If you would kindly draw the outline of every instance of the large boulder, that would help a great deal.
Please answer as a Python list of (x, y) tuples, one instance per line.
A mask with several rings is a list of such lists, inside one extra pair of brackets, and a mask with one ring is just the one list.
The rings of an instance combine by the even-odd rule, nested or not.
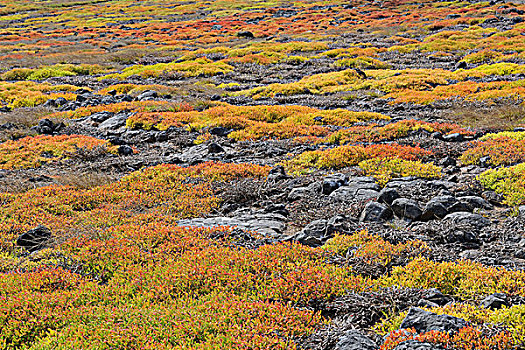
[(312, 246), (318, 246), (327, 241), (328, 239), (333, 237), (335, 233), (341, 233), (348, 232), (349, 230), (346, 217), (338, 215), (327, 220), (323, 219), (313, 221), (292, 237), (293, 240), (305, 245)]
[(350, 330), (345, 332), (345, 333), (339, 340), (335, 346), (334, 350), (375, 350), (379, 348), (377, 344), (369, 338), (360, 332), (356, 330)]
[(405, 329), (414, 328), (418, 333), (422, 333), (430, 331), (452, 332), (456, 332), (460, 329), (466, 327), (468, 324), (466, 320), (448, 315), (439, 315), (419, 308), (411, 307), (408, 313), (402, 322), (400, 328)]
[(391, 219), (393, 215), (392, 210), (388, 207), (380, 203), (376, 202), (369, 202), (365, 207), (362, 212), (360, 217), (360, 221), (365, 222), (378, 222), (387, 220)]
[(495, 293), (493, 294), (488, 296), (483, 299), (480, 304), (481, 307), (489, 309), (499, 309), (503, 307), (504, 306), (509, 306), (509, 303), (508, 303), (506, 294), (500, 293)]
[(398, 217), (405, 218), (411, 220), (417, 220), (422, 216), (422, 211), (417, 202), (413, 200), (405, 198), (398, 198), (392, 202), (391, 208)]
[(377, 198), (379, 194), (380, 189), (379, 185), (376, 184), (374, 179), (370, 177), (357, 177), (349, 179), (347, 184), (338, 188), (330, 194), (330, 197), (338, 200), (345, 201), (364, 201)]
[(467, 212), (455, 212), (457, 213), (452, 213), (445, 216), (443, 220), (449, 223), (449, 227), (453, 227), (467, 229), (476, 229), (478, 230), (490, 225), (490, 220), (478, 214), (471, 213)]

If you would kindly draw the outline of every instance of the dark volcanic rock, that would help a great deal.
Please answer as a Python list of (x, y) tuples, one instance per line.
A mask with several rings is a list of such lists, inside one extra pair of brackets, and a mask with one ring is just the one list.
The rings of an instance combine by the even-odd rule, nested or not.
[(346, 176), (343, 174), (334, 174), (324, 178), (322, 182), (322, 193), (326, 195), (328, 195), (342, 186), (347, 182)]
[(481, 301), (480, 306), (484, 308), (491, 309), (499, 309), (503, 307), (504, 306), (508, 306), (507, 298), (506, 294), (500, 293), (495, 293), (493, 294), (488, 296)]
[(480, 215), (466, 212), (458, 212), (446, 215), (443, 220), (449, 222), (450, 225), (458, 228), (473, 229), (480, 229), (489, 225), (490, 225), (490, 220)]
[(427, 203), (424, 208), (421, 216), (421, 220), (427, 221), (428, 220), (437, 219), (441, 219), (445, 217), (448, 213), (447, 209), (444, 205), (440, 203), (435, 201)]
[(335, 346), (334, 350), (375, 350), (379, 348), (377, 344), (369, 338), (360, 332), (356, 330), (350, 330), (345, 332), (343, 336), (341, 337)]
[(419, 205), (416, 201), (404, 198), (399, 198), (394, 200), (392, 204), (392, 209), (396, 215), (400, 217), (405, 218), (412, 220), (417, 220), (421, 217), (422, 211), (419, 206)]
[(391, 188), (383, 188), (385, 189), (381, 190), (378, 196), (378, 202), (383, 203), (389, 205), (391, 205), (393, 201), (401, 197), (400, 196), (399, 194), (395, 189)]
[(370, 177), (358, 177), (354, 178), (350, 178), (347, 184), (338, 188), (338, 189), (331, 193), (330, 196), (332, 198), (343, 201), (365, 201), (370, 199), (374, 199), (378, 197), (380, 189), (379, 185), (376, 184), (374, 179)]
[(16, 242), (17, 245), (26, 248), (28, 251), (33, 252), (42, 248), (51, 237), (52, 233), (46, 226), (40, 225), (24, 233), (19, 236)]
[(404, 342), (403, 342), (395, 347), (394, 350), (441, 350), (442, 348), (432, 344), (419, 342), (415, 340), (409, 340)]
[(341, 233), (348, 232), (349, 228), (346, 222), (346, 217), (339, 215), (326, 220), (326, 219), (315, 220), (310, 223), (295, 235), (293, 236), (293, 240), (306, 245), (313, 246), (319, 246), (330, 238), (334, 236), (335, 233)]
[(422, 333), (430, 331), (455, 332), (462, 328), (467, 326), (468, 324), (465, 320), (448, 315), (440, 315), (418, 308), (412, 307), (401, 324), (400, 329), (414, 328), (418, 333)]
[(254, 38), (254, 34), (252, 32), (248, 31), (241, 31), (237, 33), (237, 36), (243, 38)]
[(386, 206), (380, 203), (376, 202), (369, 202), (365, 207), (360, 216), (360, 221), (365, 222), (374, 222), (388, 220), (392, 218), (393, 214), (392, 210)]
[(133, 148), (127, 145), (122, 145), (118, 147), (118, 153), (125, 156), (132, 155), (133, 153)]

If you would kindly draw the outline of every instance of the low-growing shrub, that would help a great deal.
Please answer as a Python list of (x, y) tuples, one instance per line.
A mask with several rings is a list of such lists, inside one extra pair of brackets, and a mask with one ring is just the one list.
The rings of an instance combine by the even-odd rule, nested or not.
[(349, 235), (338, 234), (326, 242), (323, 249), (329, 252), (344, 256), (348, 255), (349, 251), (352, 251), (352, 259), (356, 259), (365, 264), (369, 265), (387, 267), (394, 264), (411, 260), (419, 256), (428, 250), (428, 246), (423, 242), (419, 240), (409, 241), (405, 243), (393, 244), (376, 235), (374, 235), (365, 230)]
[(472, 148), (466, 150), (459, 159), (463, 164), (481, 164), (481, 160), (485, 158), (485, 163), (495, 166), (516, 164), (525, 161), (525, 141), (518, 138), (513, 138), (506, 136), (499, 136), (496, 138), (489, 138), (485, 141), (480, 142), (476, 142)]
[(398, 158), (408, 160), (414, 160), (423, 158), (428, 156), (432, 153), (419, 147), (405, 146), (397, 144), (377, 144), (379, 145), (361, 146), (354, 146), (346, 145), (324, 150), (309, 151), (305, 152), (286, 162), (285, 165), (289, 170), (297, 172), (308, 170), (310, 168), (316, 168), (337, 169), (356, 165), (365, 160), (373, 158), (385, 159)]
[[(40, 166), (45, 163), (59, 160), (64, 158), (82, 148), (91, 149), (107, 144), (107, 142), (90, 136), (74, 135), (64, 135), (54, 136), (41, 135), (33, 137), (31, 136), (14, 141), (10, 140), (0, 144), (0, 169), (30, 168)], [(107, 151), (114, 151), (114, 146), (112, 149), (108, 144)]]
[(369, 112), (355, 112), (342, 109), (328, 110), (321, 110), (309, 107), (292, 105), (288, 106), (236, 106), (226, 105), (213, 107), (203, 111), (157, 112), (138, 113), (128, 118), (127, 123), (128, 128), (136, 128), (164, 130), (171, 126), (180, 127), (184, 126), (192, 130), (200, 130), (206, 127), (222, 127), (234, 129), (227, 137), (237, 140), (251, 140), (265, 138), (275, 138), (282, 139), (307, 136), (325, 137), (332, 131), (326, 125), (349, 126), (357, 122), (375, 119), (389, 119), (385, 115)]
[(509, 205), (522, 205), (525, 201), (525, 163), (522, 163), (515, 166), (488, 170), (478, 176), (478, 179), (485, 188), (492, 190), (503, 195), (505, 199), (505, 203)]
[(363, 161), (358, 164), (363, 171), (365, 175), (374, 177), (379, 184), (383, 186), (393, 178), (410, 176), (414, 176), (424, 178), (439, 178), (441, 175), (441, 168), (432, 164), (428, 164), (417, 161), (406, 160), (397, 158), (391, 159), (377, 158)]
[(510, 295), (525, 296), (525, 273), (522, 271), (514, 271), (496, 267), (487, 267), (475, 262), (464, 260), (453, 262), (447, 262), (439, 263), (430, 261), (423, 259), (416, 259), (408, 264), (404, 267), (397, 267), (392, 271), (392, 275), (384, 278), (383, 282), (390, 286), (394, 285), (413, 288), (437, 288), (443, 293), (465, 298), (492, 294), (493, 293), (504, 293)]

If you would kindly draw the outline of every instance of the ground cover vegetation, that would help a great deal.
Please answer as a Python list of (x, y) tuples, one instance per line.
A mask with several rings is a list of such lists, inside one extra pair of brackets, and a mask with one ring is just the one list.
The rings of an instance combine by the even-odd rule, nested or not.
[(122, 349), (497, 350), (525, 348), (525, 61), (525, 5), (517, 1), (269, 1), (109, 1), (87, 0), (50, 1), (0, 0), (0, 349)]

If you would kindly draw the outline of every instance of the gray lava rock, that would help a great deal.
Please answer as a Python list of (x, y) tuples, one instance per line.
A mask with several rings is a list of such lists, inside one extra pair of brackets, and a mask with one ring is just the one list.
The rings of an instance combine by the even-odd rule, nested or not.
[(441, 219), (445, 217), (448, 213), (448, 211), (446, 207), (442, 204), (438, 202), (433, 202), (431, 201), (426, 204), (423, 210), (423, 212), (421, 216), (421, 220), (425, 221), (435, 219)]
[(456, 166), (456, 160), (453, 158), (449, 156), (442, 158), (438, 163), (438, 165), (445, 167), (452, 166)]
[(103, 131), (111, 131), (125, 126), (127, 118), (128, 118), (129, 114), (127, 113), (118, 113), (98, 125), (98, 128)]
[(395, 189), (391, 188), (385, 188), (380, 191), (380, 192), (378, 196), (378, 201), (379, 203), (383, 203), (389, 205), (391, 205), (393, 201), (401, 197), (400, 196), (399, 194)]
[(343, 201), (364, 201), (377, 198), (379, 194), (380, 188), (378, 184), (376, 184), (374, 179), (370, 177), (358, 177), (349, 179), (347, 185), (340, 187), (329, 195), (332, 198)]
[(99, 112), (92, 114), (89, 118), (93, 121), (99, 123), (103, 122), (112, 117), (116, 114), (115, 113), (107, 111), (101, 111), (103, 112)]
[(211, 153), (221, 153), (225, 152), (224, 148), (220, 145), (217, 143), (213, 142), (208, 145), (208, 152)]
[(133, 148), (127, 145), (122, 145), (118, 147), (118, 151), (119, 155), (123, 155), (126, 156), (134, 154), (133, 153)]
[(19, 246), (26, 248), (29, 252), (33, 252), (43, 248), (48, 240), (50, 239), (52, 234), (48, 227), (40, 225), (35, 228), (28, 231), (22, 234), (17, 238), (16, 243)]
[(160, 131), (155, 134), (155, 140), (158, 142), (163, 142), (168, 140), (169, 138), (169, 133), (166, 131)]
[(461, 134), (457, 133), (453, 133), (453, 134), (446, 135), (441, 138), (445, 141), (452, 142), (460, 142), (464, 140), (464, 136)]
[(60, 97), (56, 99), (55, 100), (55, 105), (59, 107), (64, 105), (68, 102), (65, 98), (61, 97)]
[(224, 226), (237, 227), (244, 230), (257, 232), (263, 235), (273, 238), (280, 237), (286, 226), (285, 222), (286, 218), (284, 216), (274, 213), (239, 213), (239, 215), (234, 217), (224, 217), (204, 218), (186, 219), (177, 221), (179, 226), (200, 227), (211, 227)]
[(293, 236), (293, 240), (306, 245), (312, 246), (316, 246), (320, 245), (330, 238), (334, 236), (335, 233), (341, 233), (348, 232), (349, 230), (346, 224), (346, 218), (341, 215), (332, 217), (328, 220), (324, 219), (316, 220), (310, 223), (295, 235)]
[(310, 191), (308, 187), (298, 187), (291, 190), (287, 197), (288, 201), (293, 201), (298, 200), (306, 196), (310, 193)]
[(419, 342), (415, 340), (409, 340), (401, 343), (394, 348), (394, 350), (441, 350), (442, 348), (432, 344), (428, 343)]
[(417, 220), (422, 216), (422, 211), (417, 202), (413, 200), (404, 198), (399, 198), (394, 200), (392, 204), (392, 209), (395, 214), (400, 217), (406, 218), (412, 220)]
[(214, 127), (209, 130), (209, 133), (212, 135), (222, 136), (226, 136), (234, 130), (222, 127)]
[(393, 214), (392, 210), (388, 207), (380, 203), (376, 202), (369, 202), (365, 207), (362, 212), (360, 217), (360, 221), (365, 222), (376, 222), (388, 220), (392, 218)]
[(147, 90), (143, 92), (136, 98), (140, 101), (149, 100), (159, 97), (158, 96), (158, 92), (157, 92), (153, 90)]
[(468, 212), (472, 211), (472, 210), (471, 206), (467, 203), (459, 201), (449, 208), (449, 211), (453, 213), (456, 212)]
[(251, 39), (249, 38), (254, 38), (254, 34), (252, 32), (248, 31), (241, 31), (237, 33), (237, 36), (242, 38), (246, 38)]
[(468, 229), (480, 229), (489, 225), (490, 225), (490, 220), (480, 215), (467, 212), (457, 212), (446, 215), (443, 220), (449, 222), (451, 227), (453, 226)]
[(433, 288), (426, 290), (424, 294), (423, 295), (424, 300), (426, 300), (436, 304), (440, 306), (442, 306), (446, 304), (452, 300), (451, 298), (446, 296), (442, 294), (440, 290), (436, 288)]
[(346, 176), (343, 174), (333, 174), (324, 178), (322, 182), (322, 193), (326, 195), (328, 195), (342, 186), (347, 183)]
[(481, 208), (482, 209), (492, 210), (493, 209), (493, 205), (486, 200), (480, 197), (476, 196), (462, 196), (464, 197), (459, 197), (458, 200), (467, 204), (468, 204), (471, 209)]
[(360, 332), (356, 330), (347, 330), (344, 334), (339, 340), (335, 346), (334, 350), (375, 350), (379, 348), (377, 344), (369, 338)]
[(493, 294), (488, 296), (481, 301), (480, 306), (484, 308), (491, 309), (500, 309), (504, 306), (508, 306), (507, 298), (506, 294), (500, 293), (495, 293)]
[(290, 177), (286, 174), (286, 172), (283, 166), (279, 165), (280, 166), (276, 166), (270, 170), (267, 179), (270, 181), (277, 181), (287, 179)]
[(414, 328), (418, 333), (422, 333), (430, 331), (455, 332), (462, 328), (467, 326), (468, 324), (465, 320), (448, 315), (438, 315), (419, 308), (411, 307), (407, 315), (401, 323), (400, 329)]

